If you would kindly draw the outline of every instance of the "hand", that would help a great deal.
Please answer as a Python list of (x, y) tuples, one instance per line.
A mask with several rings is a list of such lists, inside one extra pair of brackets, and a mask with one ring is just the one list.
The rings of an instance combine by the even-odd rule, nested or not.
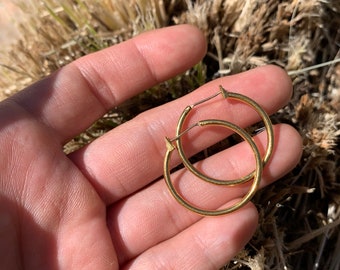
[[(190, 212), (178, 204), (170, 195), (163, 180), (151, 182), (162, 174), (163, 160), (165, 151), (164, 136), (174, 136), (177, 119), (185, 107), (217, 91), (220, 84), (236, 92), (240, 92), (254, 99), (271, 114), (288, 102), (291, 92), (290, 80), (281, 69), (271, 66), (259, 68), (245, 73), (216, 80), (207, 84), (190, 94), (173, 102), (146, 112), (106, 134), (85, 147), (68, 156), (63, 153), (62, 145), (85, 129), (108, 110), (136, 94), (189, 68), (203, 57), (206, 47), (203, 35), (193, 26), (177, 26), (145, 33), (126, 42), (82, 58), (63, 68), (54, 74), (1, 103), (0, 114), (1, 175), (0, 180), (0, 239), (1, 269), (192, 269), (217, 269), (233, 257), (248, 241), (256, 228), (258, 215), (254, 206), (250, 203), (238, 211), (228, 215), (214, 218), (204, 218)], [(296, 131), (289, 126), (280, 124), (275, 126), (275, 147), (273, 155), (264, 172), (262, 186), (268, 185), (292, 169), (298, 161), (301, 153), (301, 141)], [(199, 199), (198, 204), (215, 209), (243, 195), (248, 190), (246, 186), (229, 189), (203, 184), (185, 171), (173, 174), (182, 176), (178, 187), (191, 200)], [(253, 169), (252, 153), (246, 142), (205, 160), (200, 167), (203, 171), (215, 173), (214, 177), (230, 178), (244, 175)], [(229, 106), (218, 102), (213, 107), (202, 106), (193, 117), (199, 119), (218, 116), (242, 126), (248, 125), (259, 120), (254, 110), (236, 103)], [(206, 128), (187, 150), (193, 154), (217, 140), (220, 134), (218, 130)], [(262, 133), (255, 138), (260, 147), (265, 148), (266, 134)], [(174, 166), (180, 160), (174, 156)], [(192, 131), (193, 136), (200, 131)]]

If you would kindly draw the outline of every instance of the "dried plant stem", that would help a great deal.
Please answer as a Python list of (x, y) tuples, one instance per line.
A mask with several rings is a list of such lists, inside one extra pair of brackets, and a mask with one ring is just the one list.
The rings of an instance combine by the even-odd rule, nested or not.
[(297, 75), (300, 74), (305, 73), (312, 70), (320, 68), (327, 66), (333, 65), (340, 62), (340, 58), (338, 58), (336, 59), (322, 63), (308, 67), (293, 71), (289, 71), (287, 72), (289, 76)]

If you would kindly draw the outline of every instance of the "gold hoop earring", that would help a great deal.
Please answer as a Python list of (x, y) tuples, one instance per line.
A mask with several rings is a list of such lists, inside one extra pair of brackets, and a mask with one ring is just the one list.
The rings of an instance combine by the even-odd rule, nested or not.
[[(274, 137), (272, 124), (268, 115), (255, 101), (243, 95), (226, 91), (221, 85), (220, 87), (220, 91), (213, 95), (186, 107), (180, 117), (178, 123), (176, 131), (176, 136), (172, 139), (166, 138), (167, 151), (164, 160), (164, 178), (169, 189), (173, 197), (182, 205), (189, 210), (202, 215), (209, 216), (216, 216), (230, 213), (242, 207), (253, 197), (257, 190), (260, 183), (263, 168), (271, 157), (274, 145)], [(200, 127), (207, 126), (209, 125), (220, 126), (228, 128), (239, 135), (250, 145), (255, 157), (256, 165), (255, 170), (241, 178), (233, 180), (221, 180), (210, 177), (197, 170), (189, 161), (184, 152), (181, 137), (195, 127)], [(188, 170), (199, 178), (205, 181), (213, 184), (230, 186), (244, 183), (252, 179), (254, 179), (252, 184), (247, 194), (238, 202), (231, 206), (221, 210), (208, 210), (197, 207), (193, 205), (182, 197), (176, 190), (171, 181), (170, 170), (170, 162), (172, 153), (176, 148), (184, 165)], [(192, 109), (197, 106), (218, 96), (218, 95), (222, 95), (223, 98), (228, 98), (237, 100), (252, 106), (262, 119), (266, 128), (267, 136), (267, 147), (263, 158), (262, 158), (256, 145), (251, 136), (243, 129), (228, 121), (212, 119), (206, 120), (202, 120), (182, 131), (185, 120)]]
[[(237, 210), (246, 204), (253, 197), (257, 190), (260, 183), (263, 167), (263, 163), (259, 152), (257, 147), (249, 134), (243, 129), (229, 122), (221, 120), (210, 119), (208, 120), (203, 120), (198, 122), (194, 125), (189, 128), (181, 134), (173, 139), (166, 138), (167, 151), (165, 156), (164, 163), (164, 177), (167, 185), (171, 193), (176, 200), (183, 206), (189, 210), (204, 216), (217, 216), (227, 214)], [(173, 152), (176, 148), (173, 144), (174, 141), (178, 141), (182, 135), (197, 126), (201, 127), (210, 125), (219, 126), (228, 128), (240, 135), (244, 140), (248, 142), (252, 149), (254, 153), (256, 165), (256, 168), (253, 174), (254, 178), (252, 185), (247, 194), (238, 202), (231, 206), (224, 209), (218, 210), (209, 210), (200, 208), (193, 205), (182, 197), (176, 190), (171, 180), (170, 171), (170, 167), (169, 163)], [(198, 171), (198, 177), (202, 179), (203, 174)]]
[(186, 156), (184, 152), (180, 134), (181, 135), (183, 133), (182, 129), (185, 121), (191, 110), (195, 107), (209, 100), (221, 95), (226, 99), (234, 99), (240, 101), (249, 105), (254, 108), (259, 115), (262, 119), (266, 128), (267, 136), (267, 148), (264, 156), (262, 160), (263, 166), (267, 163), (273, 151), (274, 139), (273, 129), (271, 121), (267, 113), (262, 109), (260, 105), (253, 100), (243, 95), (237, 93), (227, 92), (221, 85), (219, 92), (192, 105), (187, 106), (184, 110), (179, 119), (176, 131), (176, 137), (178, 138), (176, 141), (177, 147), (176, 147), (182, 160), (185, 167), (195, 175), (205, 181), (211, 183), (218, 185), (235, 185), (239, 184), (244, 183), (250, 180), (254, 177), (254, 171), (239, 179), (231, 180), (222, 180), (213, 178), (208, 176), (201, 173), (191, 164), (189, 160)]

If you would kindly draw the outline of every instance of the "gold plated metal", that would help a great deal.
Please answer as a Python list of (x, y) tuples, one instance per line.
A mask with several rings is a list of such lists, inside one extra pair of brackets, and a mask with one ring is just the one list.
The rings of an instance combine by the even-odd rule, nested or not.
[[(271, 157), (274, 145), (274, 137), (272, 124), (268, 115), (261, 106), (251, 99), (243, 95), (226, 91), (221, 85), (220, 91), (211, 96), (206, 98), (186, 107), (180, 117), (176, 129), (176, 135), (173, 139), (166, 138), (166, 143), (167, 149), (164, 160), (164, 178), (169, 189), (174, 198), (182, 205), (186, 208), (196, 213), (207, 216), (216, 216), (226, 214), (234, 211), (244, 206), (253, 197), (257, 190), (261, 179), (263, 168)], [(202, 173), (192, 165), (184, 153), (182, 141), (182, 136), (194, 128), (205, 126), (219, 126), (227, 128), (233, 131), (242, 137), (250, 146), (254, 154), (256, 166), (254, 170), (242, 178), (230, 180), (221, 180), (210, 177)], [(241, 184), (253, 179), (251, 186), (247, 194), (239, 201), (233, 205), (224, 209), (210, 210), (197, 207), (190, 203), (179, 194), (171, 181), (170, 170), (170, 162), (173, 151), (177, 150), (184, 165), (189, 171), (199, 178), (207, 182), (217, 185), (231, 186)], [(202, 120), (184, 129), (183, 127), (188, 116), (192, 109), (220, 95), (226, 99), (233, 99), (251, 106), (259, 115), (262, 119), (267, 132), (267, 146), (263, 159), (260, 154), (258, 148), (250, 135), (243, 129), (232, 123), (227, 121), (214, 119)]]
[[(257, 147), (251, 137), (246, 131), (232, 123), (226, 121), (220, 120), (211, 119), (207, 120), (203, 120), (198, 122), (194, 125), (187, 129), (181, 134), (174, 139), (170, 139), (166, 138), (167, 151), (165, 156), (164, 163), (164, 177), (167, 185), (171, 193), (176, 200), (182, 205), (189, 210), (204, 216), (217, 216), (227, 214), (232, 212), (240, 208), (246, 204), (253, 197), (257, 190), (260, 183), (263, 167), (263, 163), (259, 152)], [(193, 205), (182, 197), (177, 191), (171, 181), (170, 172), (170, 168), (169, 163), (173, 152), (176, 148), (173, 144), (174, 141), (178, 141), (182, 135), (190, 130), (195, 127), (201, 127), (209, 125), (220, 126), (228, 128), (240, 135), (251, 147), (251, 148), (254, 153), (256, 165), (256, 168), (254, 172), (254, 179), (252, 184), (247, 194), (239, 201), (233, 205), (224, 209), (212, 210), (204, 209), (197, 207)], [(198, 172), (198, 177), (202, 179), (202, 174)]]
[(196, 169), (190, 162), (186, 156), (184, 152), (181, 137), (183, 126), (186, 119), (191, 110), (195, 107), (209, 100), (221, 95), (225, 98), (238, 100), (249, 105), (255, 109), (262, 119), (266, 128), (267, 136), (267, 148), (264, 156), (262, 161), (264, 166), (268, 161), (271, 155), (273, 150), (274, 140), (273, 130), (271, 121), (267, 113), (253, 100), (243, 95), (236, 93), (228, 92), (220, 85), (220, 91), (210, 97), (204, 99), (192, 105), (187, 106), (184, 110), (179, 119), (176, 132), (176, 137), (180, 137), (176, 141), (177, 149), (185, 167), (198, 177), (205, 181), (215, 184), (220, 185), (233, 185), (240, 184), (246, 182), (250, 180), (254, 177), (254, 171), (239, 179), (231, 180), (222, 180), (213, 178), (203, 174)]

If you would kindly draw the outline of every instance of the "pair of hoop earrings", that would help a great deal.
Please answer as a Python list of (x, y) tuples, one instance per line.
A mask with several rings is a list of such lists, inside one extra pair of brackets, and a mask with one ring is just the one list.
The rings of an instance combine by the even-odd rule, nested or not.
[[(243, 95), (227, 91), (220, 85), (220, 91), (211, 96), (186, 107), (180, 117), (177, 126), (175, 138), (170, 139), (166, 137), (166, 145), (167, 149), (164, 160), (164, 178), (172, 196), (182, 205), (189, 210), (204, 216), (217, 216), (227, 214), (236, 211), (250, 201), (256, 192), (259, 186), (261, 180), (263, 168), (270, 158), (273, 150), (274, 142), (273, 126), (269, 117), (262, 107), (253, 100)], [(242, 137), (250, 146), (254, 154), (256, 167), (254, 171), (239, 179), (227, 180), (221, 180), (210, 177), (197, 170), (189, 160), (184, 152), (181, 137), (195, 127), (203, 127), (206, 126), (219, 126), (227, 128), (233, 131)], [(205, 181), (216, 185), (233, 186), (245, 183), (253, 179), (253, 183), (245, 196), (233, 205), (224, 209), (216, 210), (209, 210), (200, 208), (195, 206), (189, 202), (179, 194), (171, 180), (170, 171), (170, 162), (173, 150), (177, 150), (184, 165), (189, 171), (199, 178)], [(202, 120), (183, 130), (184, 123), (192, 109), (197, 106), (220, 95), (226, 99), (233, 99), (249, 105), (257, 112), (262, 119), (267, 132), (267, 147), (264, 157), (262, 158), (257, 147), (252, 138), (245, 130), (232, 123), (227, 121), (214, 119)]]

